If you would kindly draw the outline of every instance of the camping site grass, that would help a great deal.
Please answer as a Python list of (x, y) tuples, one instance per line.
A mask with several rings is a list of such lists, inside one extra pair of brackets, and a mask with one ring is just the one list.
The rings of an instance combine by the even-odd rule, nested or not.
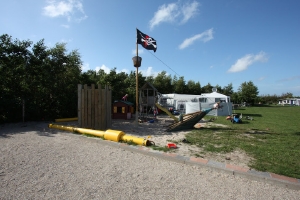
[[(258, 171), (266, 171), (300, 179), (300, 106), (279, 106), (257, 105), (258, 106), (246, 107), (241, 107), (233, 111), (235, 113), (240, 114), (242, 113), (243, 118), (241, 124), (233, 124), (224, 117), (218, 117), (214, 123), (228, 125), (225, 127), (213, 126), (209, 128), (203, 128), (192, 131), (186, 135), (186, 139), (193, 144), (203, 148), (205, 152), (226, 153), (239, 149), (244, 150), (247, 154), (253, 158), (249, 163), (249, 167)], [(254, 119), (252, 120), (246, 120), (247, 116)]]

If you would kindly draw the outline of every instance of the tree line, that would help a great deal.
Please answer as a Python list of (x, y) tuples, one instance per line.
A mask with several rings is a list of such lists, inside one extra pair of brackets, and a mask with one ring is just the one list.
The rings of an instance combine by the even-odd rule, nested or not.
[[(110, 85), (112, 89), (112, 100), (119, 100), (126, 94), (128, 94), (128, 101), (135, 103), (136, 74), (133, 70), (130, 73), (120, 72), (115, 68), (108, 73), (101, 69), (99, 71), (91, 70), (84, 72), (81, 69), (82, 63), (80, 53), (76, 50), (68, 51), (66, 47), (66, 43), (58, 43), (52, 48), (47, 47), (43, 39), (33, 44), (33, 42), (28, 40), (21, 41), (13, 38), (7, 34), (2, 34), (0, 40), (0, 123), (9, 122), (16, 122), (24, 120), (28, 121), (35, 120), (52, 120), (56, 118), (71, 117), (77, 116), (77, 84), (93, 84)], [(277, 103), (279, 98), (293, 97), (291, 93), (286, 93), (279, 97), (275, 95), (258, 96), (258, 89), (252, 81), (242, 83), (236, 92), (233, 91), (232, 83), (222, 87), (218, 85), (212, 86), (209, 82), (207, 85), (201, 86), (200, 82), (191, 80), (187, 81), (182, 77), (168, 75), (166, 71), (162, 71), (156, 76), (143, 76), (140, 72), (138, 75), (139, 87), (143, 86), (146, 82), (150, 82), (160, 93), (197, 94), (212, 92), (213, 87), (217, 88), (218, 92), (226, 95), (231, 96), (231, 100), (235, 103), (247, 102), (252, 103), (260, 102), (265, 103)]]

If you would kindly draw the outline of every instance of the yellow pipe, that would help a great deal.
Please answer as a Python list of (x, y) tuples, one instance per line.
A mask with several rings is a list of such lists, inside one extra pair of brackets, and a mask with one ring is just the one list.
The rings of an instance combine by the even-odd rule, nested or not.
[(103, 131), (98, 130), (98, 131), (93, 130), (89, 129), (79, 128), (74, 128), (74, 132), (82, 134), (85, 134), (92, 135), (100, 137), (104, 137), (105, 132)]
[(76, 118), (65, 118), (59, 119), (55, 119), (55, 122), (64, 122), (73, 121), (77, 121), (78, 120), (77, 116)]
[(121, 138), (125, 133), (121, 131), (115, 130), (110, 130), (110, 129), (106, 131), (104, 135), (104, 139), (113, 141), (118, 142), (119, 142)]
[(151, 144), (148, 142), (149, 141), (143, 138), (139, 138), (134, 136), (128, 135), (123, 135), (121, 139), (123, 141), (129, 143), (127, 142), (132, 142), (136, 144), (145, 146), (149, 146)]
[(132, 142), (138, 145), (141, 145), (148, 146), (152, 144), (150, 141), (143, 138), (139, 138), (134, 136), (128, 135), (127, 136), (124, 132), (117, 130), (113, 130), (109, 129), (106, 131), (95, 130), (82, 128), (71, 127), (60, 125), (48, 124), (49, 128), (53, 128), (61, 130), (73, 132), (82, 134), (86, 134), (93, 135), (95, 136), (104, 138), (105, 140), (116, 141), (114, 142), (119, 142), (120, 140), (126, 142)]
[(49, 128), (53, 128), (62, 130), (74, 132), (74, 128), (72, 127), (65, 126), (61, 125), (49, 124), (48, 126)]

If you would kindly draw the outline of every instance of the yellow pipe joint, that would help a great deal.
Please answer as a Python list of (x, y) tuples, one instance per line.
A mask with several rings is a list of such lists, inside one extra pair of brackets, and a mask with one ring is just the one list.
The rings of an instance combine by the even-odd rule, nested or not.
[(106, 131), (104, 135), (104, 139), (113, 141), (118, 142), (119, 142), (122, 136), (126, 134), (125, 133), (121, 131), (115, 130), (110, 130), (110, 129)]

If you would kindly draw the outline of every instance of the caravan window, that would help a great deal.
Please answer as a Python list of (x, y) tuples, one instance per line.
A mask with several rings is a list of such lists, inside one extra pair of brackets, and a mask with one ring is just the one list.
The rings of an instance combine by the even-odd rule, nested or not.
[(207, 98), (199, 98), (199, 102), (204, 103), (208, 102), (207, 101)]
[(215, 102), (222, 102), (220, 103), (225, 102), (227, 101), (223, 98), (215, 98)]
[(197, 98), (193, 98), (192, 100), (191, 98), (191, 102), (197, 102)]

